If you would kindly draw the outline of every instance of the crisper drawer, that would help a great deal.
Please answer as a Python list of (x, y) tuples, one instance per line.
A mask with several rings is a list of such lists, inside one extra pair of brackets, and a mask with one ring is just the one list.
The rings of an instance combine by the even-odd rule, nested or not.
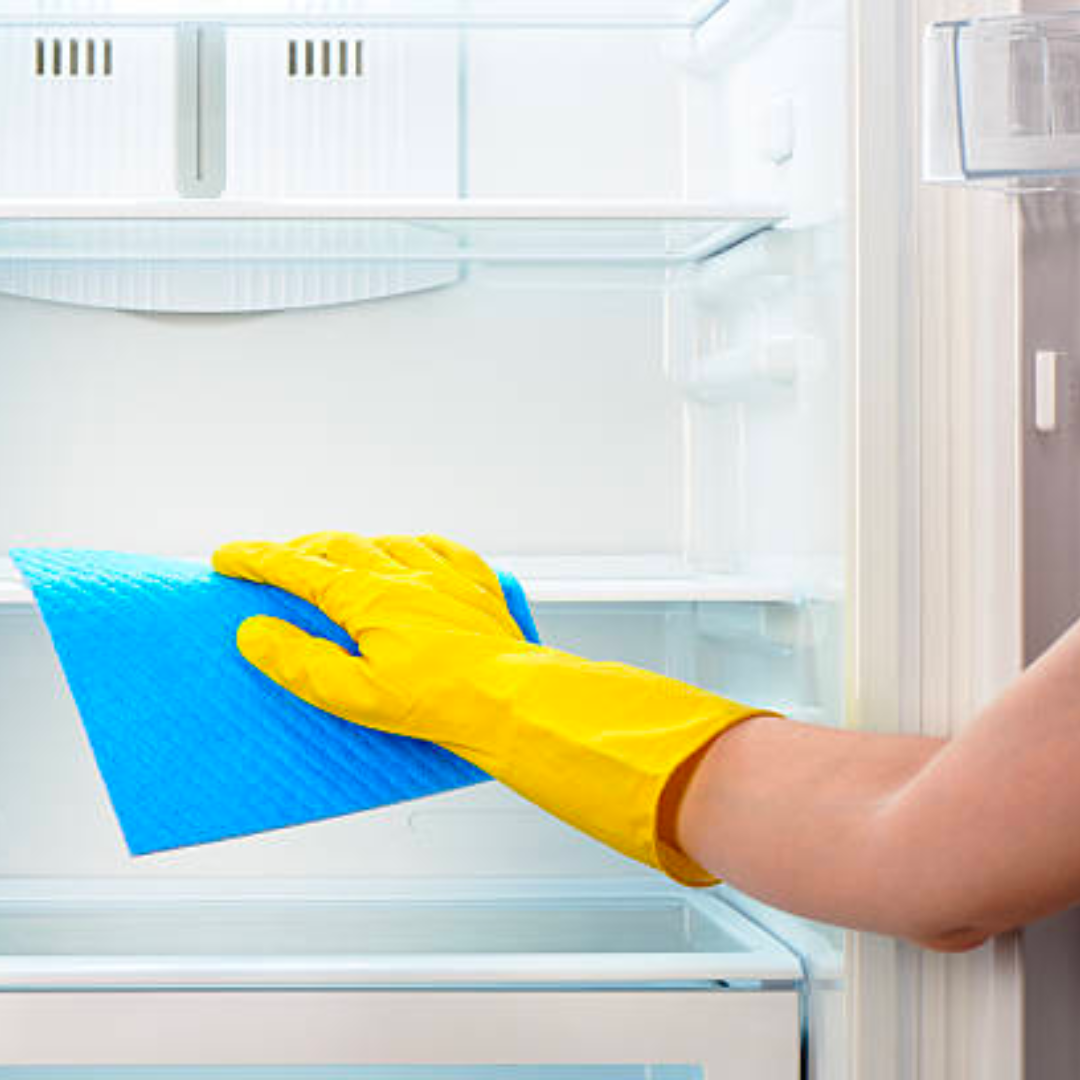
[[(326, 1073), (328, 1080), (474, 1080), (793, 1080), (799, 1077), (799, 1002), (795, 991), (762, 993), (616, 992), (498, 993), (500, 994), (347, 992), (338, 994), (274, 993), (34, 995), (16, 994), (0, 996), (0, 1026), (5, 1032), (6, 1058), (17, 1065), (107, 1065), (109, 1080), (125, 1077), (118, 1067), (156, 1062), (219, 1066), (208, 1074), (216, 1080), (248, 1080), (250, 1071), (221, 1069), (225, 1065), (260, 1066), (259, 1077), (275, 1076), (264, 1064), (304, 1066), (303, 1080), (325, 1075), (306, 1071), (315, 1066), (355, 1065), (379, 1067)], [(170, 1073), (147, 1072), (152, 1080), (171, 1080)], [(69, 1073), (71, 1080), (83, 1080), (83, 1069)], [(297, 1074), (284, 1071), (283, 1080), (298, 1080)], [(393, 1070), (394, 1063), (407, 1063), (411, 1069)], [(181, 1072), (185, 1080), (205, 1074)], [(132, 1079), (145, 1080), (141, 1068)]]
[(690, 893), (657, 879), (618, 883), (579, 880), (523, 881), (430, 880), (425, 882), (261, 881), (249, 883), (68, 881), (44, 879), (5, 882), (0, 889), (0, 990), (331, 989), (417, 988), (476, 989), (602, 987), (630, 990), (654, 988), (763, 990), (789, 987), (799, 979), (799, 967), (789, 952), (718, 897)]
[(361, 889), (320, 883), (259, 882), (242, 894), (208, 884), (119, 890), (115, 884), (38, 881), (5, 885), (0, 903), (0, 1063), (11, 1065), (95, 1064), (465, 1066), (484, 1065), (617, 1066), (629, 1069), (614, 1076), (666, 1076), (641, 1067), (680, 1066), (671, 1078), (733, 1076), (751, 1080), (776, 1080), (798, 1076), (801, 971), (794, 956), (720, 899), (647, 882), (621, 887), (585, 882), (440, 882)]

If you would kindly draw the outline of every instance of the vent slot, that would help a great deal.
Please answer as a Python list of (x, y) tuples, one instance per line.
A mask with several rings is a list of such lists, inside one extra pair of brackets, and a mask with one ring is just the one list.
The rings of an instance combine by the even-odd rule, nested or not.
[(287, 44), (286, 70), (289, 78), (350, 79), (361, 78), (364, 74), (364, 43), (362, 39), (324, 39), (290, 39)]
[(36, 76), (42, 78), (68, 78), (111, 77), (113, 73), (113, 43), (111, 39), (91, 38), (39, 38), (34, 41), (33, 68)]

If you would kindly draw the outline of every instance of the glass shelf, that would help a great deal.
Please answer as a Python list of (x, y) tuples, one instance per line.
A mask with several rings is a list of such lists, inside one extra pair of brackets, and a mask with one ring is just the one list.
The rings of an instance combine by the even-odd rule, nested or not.
[(228, 201), (112, 204), (101, 202), (0, 203), (0, 263), (73, 266), (106, 263), (184, 265), (301, 263), (308, 267), (380, 263), (536, 262), (685, 263), (713, 256), (776, 224), (783, 215), (776, 207), (727, 207), (653, 203), (556, 204), (465, 201), (438, 203), (286, 203), (255, 205)]
[[(436, 207), (381, 205), (240, 206), (223, 202), (129, 207), (130, 217), (101, 216), (118, 211), (105, 204), (34, 207), (0, 204), (0, 291), (15, 295), (115, 309), (187, 312), (257, 311), (336, 304), (440, 288), (459, 283), (466, 264), (612, 268), (616, 273), (656, 272), (710, 258), (773, 226), (781, 217), (776, 209), (687, 207), (655, 204), (585, 206), (444, 204)], [(230, 217), (255, 211), (264, 217)]]
[(924, 40), (924, 177), (931, 182), (992, 184), (1022, 191), (1056, 186), (1080, 175), (1080, 12), (992, 17), (932, 24)]
[(0, 988), (65, 987), (417, 987), (621, 985), (720, 988), (727, 980), (788, 989), (801, 976), (796, 958), (718, 898), (681, 891), (665, 883), (624, 885), (596, 882), (438, 882), (363, 886), (339, 882), (259, 881), (248, 886), (205, 883), (6, 881), (0, 888)]
[[(695, 572), (674, 556), (656, 555), (632, 556), (518, 556), (492, 557), (495, 564), (514, 573), (521, 580), (531, 602), (539, 605), (644, 604), (666, 605), (691, 603), (744, 604), (798, 604), (810, 596), (818, 600), (838, 600), (840, 587), (821, 578), (810, 589), (783, 575), (743, 575)], [(9, 558), (0, 558), (0, 612), (34, 611), (34, 599)]]

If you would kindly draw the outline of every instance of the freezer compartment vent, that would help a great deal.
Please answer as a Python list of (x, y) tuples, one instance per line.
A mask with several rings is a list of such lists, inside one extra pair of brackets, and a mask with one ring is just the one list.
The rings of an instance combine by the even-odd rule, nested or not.
[(932, 24), (924, 40), (923, 89), (923, 171), (926, 181), (941, 183), (973, 183), (1020, 192), (1075, 185), (1080, 175), (1080, 11), (1060, 14), (1009, 16)]
[(111, 78), (114, 71), (114, 45), (111, 38), (93, 37), (77, 38), (37, 37), (33, 46), (33, 72), (39, 78)]
[(287, 49), (287, 72), (290, 78), (354, 79), (364, 76), (364, 39), (318, 39), (308, 38), (304, 39), (289, 39)]

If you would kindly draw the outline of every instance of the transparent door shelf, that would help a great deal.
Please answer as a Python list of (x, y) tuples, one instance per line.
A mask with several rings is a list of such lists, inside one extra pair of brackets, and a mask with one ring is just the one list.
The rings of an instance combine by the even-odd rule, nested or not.
[(927, 31), (924, 48), (924, 172), (927, 179), (940, 182), (993, 182), (1035, 189), (1080, 174), (1080, 12), (992, 17), (932, 24)]
[(420, 987), (620, 985), (719, 988), (729, 982), (787, 989), (800, 978), (795, 958), (722, 901), (644, 882), (629, 887), (575, 882), (536, 884), (486, 882), (370, 887), (334, 883), (262, 882), (247, 889), (233, 881), (226, 890), (211, 883), (111, 883), (9, 880), (0, 887), (0, 986), (7, 989), (105, 987)]

